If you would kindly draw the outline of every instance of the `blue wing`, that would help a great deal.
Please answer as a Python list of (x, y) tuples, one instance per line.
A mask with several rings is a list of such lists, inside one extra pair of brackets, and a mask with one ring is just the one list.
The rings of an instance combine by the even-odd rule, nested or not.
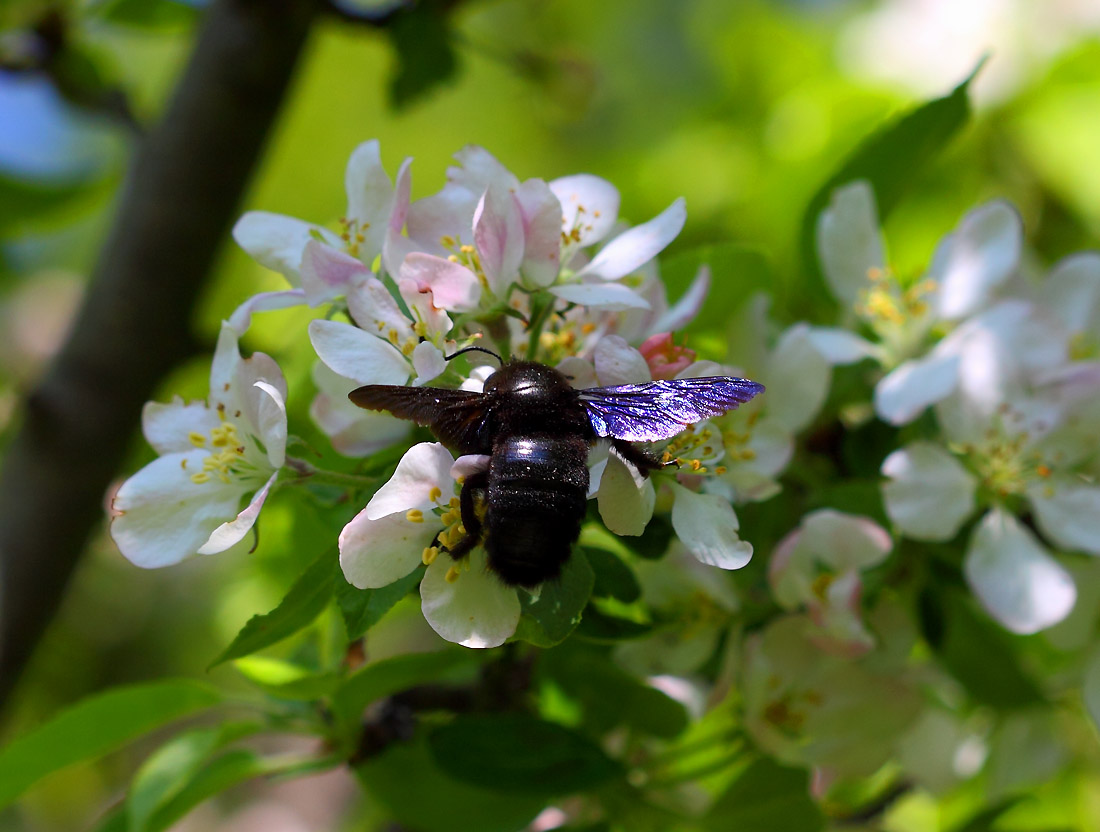
[(694, 423), (723, 414), (763, 392), (763, 385), (746, 379), (730, 377), (706, 377), (655, 381), (641, 384), (582, 389), (578, 392), (596, 436), (635, 442), (656, 441), (670, 438)]

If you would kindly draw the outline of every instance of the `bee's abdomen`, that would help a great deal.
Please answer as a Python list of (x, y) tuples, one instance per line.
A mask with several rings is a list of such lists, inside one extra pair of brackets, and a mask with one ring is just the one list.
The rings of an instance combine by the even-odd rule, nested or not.
[(506, 437), (493, 450), (489, 474), (487, 526), (489, 532), (486, 542), (490, 566), (506, 583), (531, 587), (557, 576), (568, 558), (586, 510), (588, 479), (587, 459), (588, 443), (583, 437)]

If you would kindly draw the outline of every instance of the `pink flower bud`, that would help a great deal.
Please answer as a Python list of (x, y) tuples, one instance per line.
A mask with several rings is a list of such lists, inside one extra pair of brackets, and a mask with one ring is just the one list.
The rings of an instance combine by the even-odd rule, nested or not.
[(647, 362), (653, 379), (671, 379), (694, 362), (697, 354), (691, 349), (673, 343), (673, 336), (671, 332), (657, 334), (648, 338), (640, 345), (639, 350)]

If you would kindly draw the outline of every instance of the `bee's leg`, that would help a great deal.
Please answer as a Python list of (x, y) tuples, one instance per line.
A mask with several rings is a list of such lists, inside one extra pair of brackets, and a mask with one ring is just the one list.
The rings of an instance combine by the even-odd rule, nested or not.
[(634, 465), (643, 476), (647, 476), (650, 472), (674, 463), (665, 463), (660, 459), (649, 454), (627, 441), (613, 438), (610, 443), (617, 453), (624, 459)]
[(488, 487), (488, 471), (482, 471), (466, 478), (459, 496), (461, 520), (466, 533), (460, 541), (448, 550), (451, 557), (457, 560), (464, 557), (480, 542), (482, 534), (482, 523), (477, 513), (475, 502), (475, 492), (482, 491)]

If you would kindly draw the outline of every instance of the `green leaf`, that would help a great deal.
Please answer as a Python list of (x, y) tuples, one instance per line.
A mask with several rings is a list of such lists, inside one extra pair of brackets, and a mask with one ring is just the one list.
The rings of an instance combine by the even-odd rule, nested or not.
[(583, 550), (588, 561), (593, 570), (595, 578), (591, 594), (598, 597), (610, 597), (625, 603), (632, 603), (641, 597), (641, 588), (632, 570), (618, 557), (612, 553), (603, 549), (592, 547), (584, 547)]
[(229, 660), (245, 656), (267, 647), (292, 635), (311, 623), (322, 612), (332, 596), (338, 572), (338, 559), (334, 551), (330, 549), (322, 553), (293, 584), (287, 594), (275, 609), (266, 614), (254, 616), (248, 621), (225, 651), (211, 664), (209, 669)]
[(209, 798), (250, 779), (278, 771), (278, 767), (249, 750), (234, 749), (208, 762), (197, 770), (192, 778), (155, 812), (146, 823), (145, 832), (159, 832), (169, 828), (196, 806)]
[(577, 634), (589, 640), (602, 643), (609, 643), (643, 637), (652, 631), (652, 625), (604, 613), (596, 606), (589, 604), (584, 611), (582, 619), (577, 629)]
[(405, 108), (441, 84), (452, 79), (457, 69), (457, 62), (444, 0), (421, 0), (405, 12), (392, 18), (386, 29), (397, 55), (397, 66), (390, 80), (389, 91), (390, 106), (398, 110)]
[(261, 730), (262, 726), (255, 723), (231, 723), (211, 728), (201, 728), (178, 735), (160, 748), (146, 760), (133, 779), (126, 803), (126, 813), (129, 820), (128, 832), (148, 832), (150, 821), (156, 812), (176, 798), (206, 763), (212, 754), (230, 742)]
[(825, 827), (824, 816), (809, 795), (809, 776), (806, 771), (782, 766), (768, 758), (760, 758), (750, 763), (747, 767), (713, 805), (704, 818), (705, 828), (721, 832), (815, 832)]
[(980, 68), (981, 64), (948, 95), (928, 102), (871, 135), (817, 191), (806, 208), (801, 225), (800, 249), (805, 271), (817, 279), (808, 282), (814, 300), (830, 301), (831, 297), (825, 286), (816, 253), (816, 228), (818, 215), (828, 205), (833, 189), (857, 179), (868, 180), (874, 191), (880, 219), (884, 220), (927, 167), (969, 120), (970, 112), (968, 87)]
[(520, 714), (463, 716), (433, 732), (428, 740), (432, 755), (440, 769), (455, 779), (488, 789), (549, 797), (589, 790), (623, 774), (621, 766), (604, 754), (600, 747), (582, 735), (561, 725)]
[(401, 655), (371, 663), (346, 679), (341, 687), (333, 694), (332, 706), (334, 713), (345, 722), (356, 722), (368, 704), (414, 686), (432, 682), (439, 682), (442, 678), (454, 675), (456, 671), (464, 671), (478, 664), (477, 654), (468, 650), (447, 650), (438, 652)]
[(419, 567), (407, 576), (385, 587), (361, 590), (338, 578), (336, 592), (337, 602), (344, 620), (345, 626), (349, 640), (357, 639), (378, 622), (393, 606), (418, 585), (423, 575), (424, 569)]
[(522, 614), (514, 638), (526, 641), (540, 647), (551, 647), (563, 641), (577, 626), (591, 594), (595, 578), (584, 552), (576, 546), (559, 579), (541, 585), (537, 600), (524, 591), (520, 592)]
[(653, 560), (662, 558), (666, 554), (674, 536), (674, 531), (669, 517), (662, 515), (654, 515), (640, 536), (624, 536), (618, 539), (632, 553), (643, 558)]
[(384, 806), (403, 827), (421, 832), (512, 832), (525, 828), (544, 807), (545, 800), (538, 797), (479, 788), (457, 781), (440, 771), (429, 752), (425, 740), (393, 744), (383, 753), (356, 766), (356, 774), (371, 798)]
[(43, 725), (17, 738), (0, 751), (0, 808), (9, 804), (41, 778), (70, 764), (101, 756), (150, 731), (189, 714), (211, 707), (222, 701), (220, 694), (208, 686), (189, 680), (167, 680), (114, 689), (79, 702)]
[(169, 0), (108, 0), (108, 2), (100, 3), (95, 13), (110, 23), (157, 31), (174, 31), (194, 25), (199, 16), (199, 10), (185, 3)]
[(317, 673), (307, 668), (283, 660), (259, 656), (248, 656), (235, 661), (234, 665), (248, 680), (269, 694), (276, 697), (295, 700), (313, 700), (332, 694), (345, 678), (342, 673), (335, 672)]

